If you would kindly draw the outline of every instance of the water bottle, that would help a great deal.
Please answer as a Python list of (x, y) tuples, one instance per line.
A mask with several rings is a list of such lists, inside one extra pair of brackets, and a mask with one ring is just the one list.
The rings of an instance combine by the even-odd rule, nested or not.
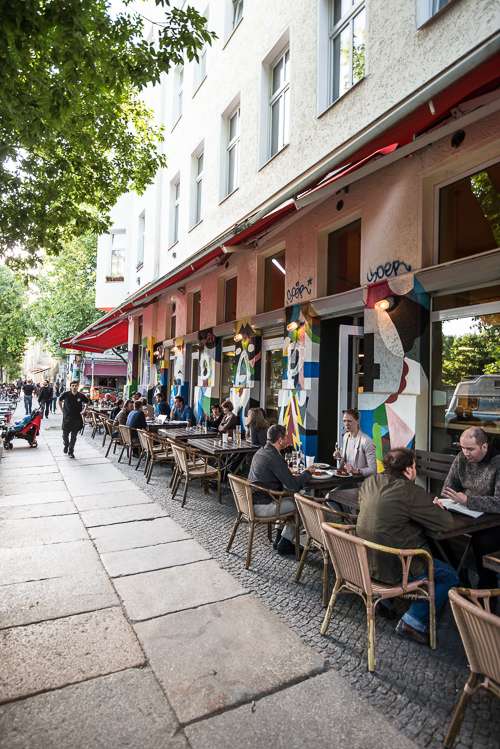
[(304, 455), (302, 447), (302, 443), (300, 443), (299, 456), (299, 462), (298, 469), (299, 473), (302, 473), (305, 469), (305, 464)]

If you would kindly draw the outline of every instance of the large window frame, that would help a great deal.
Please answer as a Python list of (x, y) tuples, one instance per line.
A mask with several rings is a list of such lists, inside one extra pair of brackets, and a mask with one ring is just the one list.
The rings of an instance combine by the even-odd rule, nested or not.
[(126, 230), (117, 230), (111, 232), (110, 272), (110, 276), (113, 278), (123, 278), (125, 274), (126, 250)]
[(204, 148), (202, 144), (195, 152), (192, 156), (192, 173), (193, 177), (192, 184), (192, 198), (191, 221), (191, 230), (203, 220), (203, 192), (204, 170)]
[(456, 0), (415, 0), (415, 21), (417, 30), (427, 24), (430, 20), (448, 9)]
[(174, 72), (174, 86), (173, 109), (173, 116), (172, 127), (174, 127), (182, 115), (183, 109), (184, 76), (184, 65), (178, 65)]
[[(365, 76), (366, 57), (364, 48), (362, 55), (362, 61), (355, 62), (355, 40), (359, 33), (365, 34), (366, 24), (366, 18), (365, 0), (330, 0), (329, 7), (329, 62), (328, 66), (329, 74), (329, 100), (331, 105), (336, 102)], [(347, 68), (341, 64), (342, 46), (346, 44), (346, 39), (349, 46)], [(350, 7), (339, 18), (335, 10), (340, 6), (341, 12), (344, 3), (349, 3)], [(342, 89), (341, 80), (341, 75), (347, 75), (347, 84)], [(362, 15), (362, 28), (358, 22)], [(365, 46), (364, 40), (361, 46)], [(359, 69), (356, 72), (356, 65)]]
[(270, 69), (269, 80), (269, 122), (268, 145), (268, 158), (272, 158), (288, 144), (290, 139), (290, 83), (291, 73), (290, 47), (288, 44), (272, 65)]
[(171, 184), (171, 197), (172, 201), (171, 222), (171, 235), (169, 245), (171, 246), (177, 243), (179, 240), (180, 210), (181, 184), (180, 176), (177, 176)]
[(226, 149), (227, 153), (226, 188), (226, 197), (239, 188), (239, 173), (240, 151), (240, 105), (234, 111), (227, 119), (227, 144)]

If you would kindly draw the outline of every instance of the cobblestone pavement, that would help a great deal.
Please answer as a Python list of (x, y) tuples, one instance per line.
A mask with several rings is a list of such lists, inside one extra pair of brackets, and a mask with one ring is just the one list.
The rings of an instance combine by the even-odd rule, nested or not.
[[(248, 528), (241, 526), (229, 554), (225, 550), (236, 515), (235, 505), (229, 487), (224, 492), (219, 506), (214, 490), (207, 494), (193, 482), (190, 486), (185, 508), (180, 507), (181, 491), (173, 501), (169, 488), (170, 468), (156, 466), (148, 486), (141, 468), (136, 471), (134, 458), (131, 466), (122, 461), (118, 467), (154, 500), (164, 507), (175, 520), (212, 554), (219, 563), (302, 637), (304, 641), (328, 659), (330, 668), (341, 672), (351, 686), (358, 690), (402, 731), (422, 747), (440, 748), (451, 718), (468, 675), (468, 667), (462, 644), (448, 605), (438, 623), (438, 647), (435, 651), (394, 635), (394, 623), (378, 618), (376, 628), (377, 664), (374, 675), (367, 671), (365, 606), (357, 595), (344, 595), (337, 601), (327, 635), (320, 636), (320, 628), (325, 611), (321, 604), (323, 559), (319, 553), (309, 553), (300, 584), (293, 583), (297, 564), (293, 557), (280, 557), (270, 546), (265, 528), (256, 529), (250, 570), (244, 570)], [(455, 748), (498, 749), (500, 745), (500, 713), (498, 701), (487, 695), (472, 697)], [(397, 601), (397, 613), (404, 613), (404, 603)], [(110, 451), (109, 458), (117, 465), (118, 451), (114, 457)], [(96, 446), (102, 438), (91, 441), (89, 432), (85, 437)]]

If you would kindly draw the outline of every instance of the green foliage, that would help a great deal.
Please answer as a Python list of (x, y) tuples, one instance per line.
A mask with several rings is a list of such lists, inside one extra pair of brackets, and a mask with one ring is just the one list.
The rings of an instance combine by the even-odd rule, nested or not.
[(480, 332), (455, 337), (450, 335), (443, 337), (442, 381), (445, 386), (454, 386), (464, 378), (472, 378), (484, 374), (491, 374), (500, 372), (500, 339), (499, 334), (500, 328), (497, 324), (481, 327)]
[[(109, 211), (121, 194), (134, 190), (140, 193), (151, 183), (159, 167), (165, 166), (164, 155), (157, 152), (158, 143), (163, 139), (162, 128), (152, 125), (152, 114), (139, 98), (140, 91), (150, 84), (158, 83), (162, 74), (185, 59), (198, 59), (198, 52), (205, 42), (211, 43), (214, 35), (205, 28), (206, 20), (190, 7), (181, 10), (169, 7), (170, 0), (155, 0), (157, 6), (165, 7), (164, 20), (156, 25), (156, 38), (150, 42), (143, 38), (143, 21), (138, 13), (120, 14), (114, 19), (109, 16), (109, 0), (0, 0), (0, 178), (0, 253), (12, 267), (31, 268), (46, 255), (57, 255), (68, 238), (90, 231), (102, 234), (109, 226)], [(26, 251), (20, 259), (18, 248)]]
[(62, 350), (59, 346), (60, 341), (84, 329), (101, 316), (102, 312), (95, 309), (95, 296), (97, 239), (95, 235), (90, 233), (65, 243), (58, 257), (54, 258), (50, 264), (45, 265), (37, 281), (37, 296), (30, 309), (30, 332), (37, 340), (45, 342), (51, 354), (58, 357), (62, 356)]
[(470, 179), (472, 191), (479, 203), (485, 217), (489, 224), (497, 246), (500, 246), (500, 195), (495, 188), (487, 171), (473, 175)]
[(20, 373), (21, 364), (27, 344), (28, 315), (27, 310), (27, 294), (24, 286), (6, 266), (0, 265), (0, 367), (1, 379), (6, 371), (11, 380)]

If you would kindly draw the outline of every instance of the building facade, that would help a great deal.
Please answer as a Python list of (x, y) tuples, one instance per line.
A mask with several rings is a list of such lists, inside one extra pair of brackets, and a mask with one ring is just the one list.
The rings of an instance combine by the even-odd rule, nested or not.
[[(362, 413), (362, 428), (376, 440), (378, 461), (392, 444), (451, 453), (462, 429), (480, 421), (495, 439), (500, 421), (500, 354), (495, 343), (500, 317), (500, 13), (498, 2), (470, 0), (391, 0), (306, 0), (302, 3), (214, 0), (210, 4), (193, 2), (219, 38), (194, 61), (178, 67), (144, 95), (167, 134), (163, 145), (169, 165), (142, 196), (125, 195), (114, 209), (112, 231), (99, 240), (96, 306), (109, 310), (101, 320), (72, 339), (70, 346), (99, 350), (128, 341), (128, 387), (151, 394), (160, 386), (170, 398), (181, 392), (201, 419), (212, 403), (231, 397), (243, 425), (249, 407), (259, 405), (287, 428), (290, 444), (302, 443), (305, 453), (327, 461), (342, 432), (342, 409), (355, 406)], [(455, 397), (458, 383), (475, 381), (488, 377), (487, 397), (476, 394), (471, 383), (468, 396)]]

